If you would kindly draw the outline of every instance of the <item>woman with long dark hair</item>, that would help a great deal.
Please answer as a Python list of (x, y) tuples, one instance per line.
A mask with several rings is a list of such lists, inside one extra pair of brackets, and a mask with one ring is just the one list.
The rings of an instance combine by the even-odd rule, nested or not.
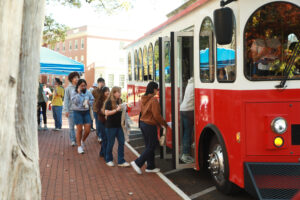
[[(73, 103), (72, 105), (72, 109), (74, 112), (73, 118), (77, 129), (76, 137), (78, 148), (78, 153), (83, 155), (84, 151), (84, 142), (88, 136), (90, 132), (91, 126), (91, 118), (90, 114), (89, 107), (93, 105), (94, 98), (92, 94), (86, 89), (87, 85), (86, 81), (84, 79), (80, 79), (77, 83), (76, 87), (71, 96), (71, 99)], [(82, 138), (82, 131), (84, 127), (84, 134)]]
[(122, 107), (121, 105), (122, 101), (120, 97), (121, 97), (121, 88), (117, 87), (113, 87), (104, 107), (105, 109), (105, 114), (107, 117), (107, 119), (105, 123), (106, 130), (105, 131), (107, 138), (107, 144), (105, 160), (106, 158), (106, 164), (111, 167), (115, 166), (114, 165), (112, 152), (115, 140), (116, 137), (118, 141), (118, 166), (122, 167), (126, 167), (131, 166), (126, 162), (124, 158), (124, 147), (125, 139), (123, 130), (121, 125)]
[(141, 168), (147, 161), (147, 167), (145, 171), (149, 173), (156, 173), (160, 171), (160, 169), (155, 167), (155, 148), (158, 143), (157, 132), (157, 126), (163, 127), (167, 128), (167, 124), (161, 115), (161, 110), (160, 105), (158, 101), (155, 97), (158, 91), (158, 84), (154, 82), (150, 82), (147, 86), (146, 92), (141, 98), (141, 105), (140, 126), (144, 139), (146, 148), (142, 154), (136, 160), (131, 162), (132, 167), (138, 174), (142, 174)]
[(101, 139), (102, 137), (101, 148), (99, 154), (100, 157), (104, 157), (104, 159), (105, 159), (107, 144), (107, 139), (105, 131), (105, 121), (106, 121), (105, 117), (105, 113), (104, 104), (108, 98), (110, 94), (110, 89), (107, 87), (102, 87), (100, 91), (99, 99), (98, 99), (96, 107), (97, 107), (97, 112), (99, 123), (98, 123), (100, 135)]

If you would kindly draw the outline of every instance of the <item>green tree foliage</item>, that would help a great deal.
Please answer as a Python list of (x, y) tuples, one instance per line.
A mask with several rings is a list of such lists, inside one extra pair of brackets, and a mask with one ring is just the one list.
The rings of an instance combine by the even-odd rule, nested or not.
[(68, 29), (69, 28), (65, 25), (57, 23), (51, 16), (45, 16), (44, 26), (43, 35), (43, 46), (51, 45), (51, 48), (54, 48), (55, 44), (59, 42), (64, 41), (66, 36), (66, 32)]

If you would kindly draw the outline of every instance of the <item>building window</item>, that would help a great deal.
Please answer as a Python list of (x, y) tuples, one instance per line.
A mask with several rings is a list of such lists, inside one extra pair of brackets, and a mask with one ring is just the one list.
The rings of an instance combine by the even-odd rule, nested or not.
[(69, 41), (69, 50), (72, 50), (72, 41)]
[(214, 54), (214, 40), (213, 25), (212, 20), (208, 17), (206, 17), (203, 21), (201, 26), (200, 33), (199, 44), (200, 42), (199, 48), (200, 46), (199, 52), (200, 50), (200, 78), (202, 82), (214, 82), (214, 73), (215, 69)]
[(84, 61), (84, 57), (85, 56), (81, 55), (81, 60), (82, 64)]
[(78, 61), (78, 57), (76, 55), (75, 57), (75, 61)]
[(141, 47), (139, 50), (138, 57), (138, 77), (139, 79), (137, 80), (143, 81), (143, 55)]
[(114, 86), (114, 74), (109, 74), (108, 77), (108, 87), (111, 88)]
[(81, 39), (81, 49), (84, 49), (84, 39)]
[(120, 75), (119, 78), (119, 87), (124, 88), (125, 82), (125, 75)]
[(75, 50), (79, 49), (78, 48), (78, 40), (75, 40)]
[(119, 49), (120, 48), (122, 50), (124, 48), (125, 44), (122, 40), (120, 43)]
[(142, 67), (143, 71), (143, 79), (144, 81), (148, 81), (148, 55), (147, 48), (148, 47), (144, 46), (143, 53), (143, 69)]
[(63, 51), (65, 51), (65, 41), (63, 44)]

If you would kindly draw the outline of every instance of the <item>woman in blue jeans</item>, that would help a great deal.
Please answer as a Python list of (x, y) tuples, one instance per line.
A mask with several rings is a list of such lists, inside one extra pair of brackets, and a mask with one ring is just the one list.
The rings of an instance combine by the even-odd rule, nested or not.
[(107, 138), (107, 144), (105, 160), (106, 158), (106, 164), (111, 167), (115, 166), (114, 165), (112, 152), (115, 140), (116, 137), (118, 141), (118, 166), (122, 167), (126, 167), (131, 166), (126, 162), (124, 158), (124, 144), (125, 142), (124, 133), (121, 126), (121, 118), (122, 114), (121, 109), (122, 109), (121, 104), (122, 102), (120, 96), (121, 98), (121, 88), (117, 87), (113, 87), (109, 96), (104, 106), (105, 110), (105, 114), (107, 117), (105, 124), (105, 130)]
[(98, 105), (96, 106), (98, 110), (97, 111), (98, 126), (101, 138), (102, 138), (101, 147), (99, 154), (100, 157), (106, 157), (107, 139), (107, 137), (105, 131), (105, 123), (106, 121), (104, 112), (104, 102), (108, 99), (110, 92), (109, 88), (107, 87), (102, 87), (100, 93), (98, 101), (97, 100)]
[[(91, 118), (90, 114), (89, 107), (93, 105), (94, 98), (92, 94), (86, 89), (87, 84), (85, 80), (84, 79), (80, 79), (77, 84), (75, 89), (71, 95), (71, 99), (73, 103), (73, 119), (77, 129), (76, 137), (78, 148), (78, 153), (83, 155), (84, 151), (84, 143), (90, 132), (91, 126)], [(84, 134), (82, 138), (82, 132), (84, 126)]]
[(141, 98), (141, 107), (140, 126), (144, 139), (146, 148), (142, 154), (136, 160), (131, 162), (132, 167), (138, 174), (142, 174), (141, 168), (147, 161), (147, 166), (145, 171), (148, 173), (156, 173), (160, 171), (160, 169), (155, 167), (155, 148), (158, 143), (157, 132), (157, 126), (163, 127), (167, 128), (167, 124), (161, 115), (161, 110), (160, 105), (158, 101), (155, 97), (158, 91), (158, 84), (154, 82), (150, 82), (147, 86), (145, 94)]

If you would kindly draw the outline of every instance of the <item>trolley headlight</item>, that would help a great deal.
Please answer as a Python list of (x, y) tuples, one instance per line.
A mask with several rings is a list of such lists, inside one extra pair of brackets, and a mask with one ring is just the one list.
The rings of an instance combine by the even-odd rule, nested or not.
[(274, 132), (278, 134), (283, 134), (287, 129), (287, 123), (285, 119), (281, 117), (278, 117), (274, 119), (271, 124), (271, 127), (273, 131)]
[(274, 145), (279, 148), (283, 146), (284, 142), (283, 138), (279, 136), (275, 138), (274, 141)]

